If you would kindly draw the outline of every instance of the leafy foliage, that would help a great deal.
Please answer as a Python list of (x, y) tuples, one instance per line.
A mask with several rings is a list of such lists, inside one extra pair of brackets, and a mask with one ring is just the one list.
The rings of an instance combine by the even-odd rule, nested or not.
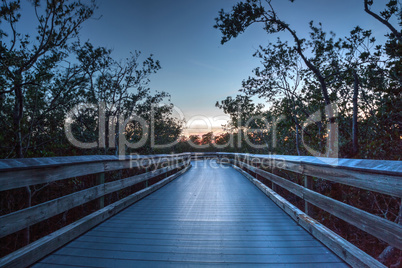
[[(253, 23), (261, 23), (268, 34), (286, 30), (294, 40), (294, 46), (279, 39), (274, 43), (270, 43), (266, 46), (260, 46), (254, 56), (260, 59), (262, 67), (254, 68), (254, 75), (243, 81), (240, 91), (245, 95), (238, 95), (235, 100), (230, 96), (216, 105), (232, 117), (229, 125), (232, 132), (241, 131), (244, 126), (238, 124), (240, 118), (243, 123), (253, 117), (251, 97), (255, 96), (265, 99), (269, 105), (267, 110), (259, 112), (272, 124), (272, 117), (284, 116), (278, 125), (278, 140), (284, 134), (286, 139), (281, 140), (281, 145), (292, 145), (273, 148), (274, 144), (266, 146), (273, 152), (284, 154), (309, 154), (301, 145), (302, 141), (319, 151), (323, 152), (331, 131), (325, 131), (329, 123), (337, 123), (339, 127), (339, 135), (340, 157), (358, 157), (384, 159), (398, 159), (401, 146), (399, 133), (400, 129), (401, 85), (401, 44), (394, 32), (395, 27), (389, 24), (390, 17), (402, 14), (395, 0), (387, 2), (385, 10), (378, 15), (369, 10), (374, 1), (364, 1), (366, 12), (378, 19), (380, 23), (388, 22), (391, 33), (385, 35), (389, 38), (386, 44), (378, 44), (370, 30), (365, 30), (358, 26), (351, 30), (350, 35), (342, 38), (337, 38), (334, 32), (326, 32), (320, 23), (309, 22), (310, 34), (307, 39), (299, 37), (289, 24), (281, 20), (269, 1), (248, 1), (238, 3), (227, 13), (221, 10), (214, 26), (222, 32), (222, 44), (242, 33)], [(339, 110), (335, 121), (327, 120), (323, 118), (307, 128), (303, 128), (303, 122), (316, 111), (324, 112), (324, 106), (335, 102)], [(272, 139), (270, 131), (266, 131), (265, 138)], [(399, 25), (402, 19), (398, 17)]]
[[(149, 87), (150, 76), (161, 68), (159, 61), (155, 60), (152, 55), (141, 61), (141, 52), (136, 51), (123, 61), (114, 60), (111, 49), (95, 46), (88, 41), (82, 44), (78, 41), (80, 26), (92, 16), (96, 8), (95, 1), (62, 1), (50, 0), (44, 1), (36, 0), (29, 3), (2, 0), (0, 12), (0, 53), (1, 57), (0, 70), (0, 122), (3, 127), (0, 137), (0, 154), (2, 158), (107, 153), (116, 153), (119, 148), (113, 145), (120, 134), (118, 128), (108, 125), (112, 121), (122, 117), (126, 118), (133, 114), (143, 117), (149, 125), (154, 118), (155, 142), (160, 143), (172, 142), (178, 138), (183, 124), (172, 116), (173, 106), (170, 102), (168, 93), (162, 92), (152, 93)], [(100, 133), (107, 142), (92, 150), (81, 150), (70, 145), (64, 134), (64, 121), (67, 114), (81, 103), (92, 104), (95, 109), (75, 109), (72, 129), (75, 136), (80, 142), (98, 142)], [(22, 8), (30, 10), (37, 19), (35, 35), (18, 32), (18, 25), (24, 22), (20, 12)], [(123, 131), (127, 140), (133, 142), (139, 139), (142, 132), (137, 122), (131, 121)], [(99, 103), (104, 103), (106, 132), (99, 133)], [(142, 153), (149, 152), (149, 143)]]

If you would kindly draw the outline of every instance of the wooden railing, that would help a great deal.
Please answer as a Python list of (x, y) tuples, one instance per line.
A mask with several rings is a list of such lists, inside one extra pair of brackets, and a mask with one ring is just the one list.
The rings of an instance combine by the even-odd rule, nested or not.
[[(311, 213), (311, 204), (355, 226), (360, 229), (397, 248), (402, 250), (402, 227), (396, 223), (336, 200), (312, 190), (314, 181), (312, 177), (318, 178), (400, 198), (402, 198), (402, 166), (401, 161), (390, 161), (343, 159), (332, 159), (301, 156), (259, 155), (224, 153), (217, 153), (220, 162), (231, 164), (243, 174), (301, 225), (348, 263), (359, 268), (363, 266), (376, 267), (383, 265), (307, 215)], [(305, 201), (304, 212), (300, 210), (275, 192), (278, 185)], [(304, 175), (304, 185), (300, 185), (266, 170), (280, 169)], [(265, 178), (272, 183), (269, 188), (258, 179)]]
[[(0, 160), (0, 192), (13, 189), (58, 181), (75, 177), (97, 174), (99, 185), (36, 205), (4, 215), (0, 216), (0, 238), (24, 229), (71, 209), (99, 198), (99, 210), (28, 245), (0, 259), (0, 266), (15, 267), (26, 267), (50, 253), (56, 249), (137, 201), (168, 183), (186, 171), (190, 167), (191, 153), (171, 155), (133, 156), (118, 157), (114, 156), (86, 156), (20, 159)], [(145, 182), (147, 187), (105, 207), (103, 197), (106, 195), (140, 183)], [(147, 167), (145, 173), (105, 183), (104, 176), (105, 172), (116, 171), (127, 169)], [(164, 179), (148, 187), (148, 180), (166, 174)], [(148, 171), (148, 167), (155, 167), (153, 171)], [(166, 176), (175, 171), (174, 175)]]
[(192, 160), (201, 160), (215, 158), (217, 157), (217, 153), (215, 152), (195, 152), (191, 153)]
[[(397, 224), (319, 193), (313, 190), (314, 177), (402, 199), (402, 168), (401, 161), (362, 160), (270, 155), (259, 155), (205, 152), (207, 153), (188, 153), (172, 155), (134, 156), (119, 157), (111, 156), (86, 156), (0, 160), (0, 192), (25, 187), (53, 182), (86, 175), (96, 174), (98, 185), (33, 206), (0, 216), (0, 238), (9, 235), (76, 207), (94, 200), (99, 200), (99, 210), (32, 243), (0, 259), (0, 266), (26, 267), (110, 217), (171, 181), (189, 168), (191, 160), (217, 158), (219, 162), (232, 165), (245, 176), (304, 228), (348, 263), (354, 266), (380, 267), (380, 263), (309, 216), (313, 206), (320, 208), (395, 247), (402, 250), (402, 227)], [(103, 208), (104, 196), (143, 182), (147, 187)], [(140, 167), (154, 167), (154, 170), (105, 183), (105, 173)], [(303, 199), (305, 203), (303, 212), (276, 192), (278, 186)], [(305, 185), (297, 184), (274, 173), (275, 168), (303, 176)], [(166, 174), (166, 178), (149, 186), (148, 180)], [(271, 184), (268, 188), (261, 179), (269, 180)]]

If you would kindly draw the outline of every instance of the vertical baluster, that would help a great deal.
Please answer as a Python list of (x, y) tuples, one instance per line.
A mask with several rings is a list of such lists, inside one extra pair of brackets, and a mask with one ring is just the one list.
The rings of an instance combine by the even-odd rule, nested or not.
[[(305, 187), (312, 190), (313, 188), (313, 179), (311, 177), (304, 175), (304, 187)], [(305, 201), (305, 213), (310, 216), (313, 216), (313, 207), (309, 202)]]
[[(99, 173), (97, 175), (97, 180), (96, 178), (97, 182), (96, 180), (97, 185), (101, 185), (105, 183), (105, 173)], [(104, 196), (103, 196), (99, 198), (99, 207), (100, 209), (104, 208)]]

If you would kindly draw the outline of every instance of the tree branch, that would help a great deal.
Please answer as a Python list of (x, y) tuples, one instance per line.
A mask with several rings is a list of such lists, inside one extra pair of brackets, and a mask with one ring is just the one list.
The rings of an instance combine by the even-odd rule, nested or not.
[(377, 14), (371, 11), (369, 8), (368, 0), (364, 0), (364, 9), (366, 13), (367, 13), (389, 28), (391, 31), (393, 33), (400, 43), (402, 43), (402, 34), (395, 29), (389, 22), (381, 17)]

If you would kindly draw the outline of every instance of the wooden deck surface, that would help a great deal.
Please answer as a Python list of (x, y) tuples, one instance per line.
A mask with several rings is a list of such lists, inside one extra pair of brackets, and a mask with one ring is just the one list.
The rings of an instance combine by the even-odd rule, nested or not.
[(34, 267), (181, 267), (221, 265), (253, 267), (348, 267), (340, 259), (296, 223), (248, 180), (231, 167), (219, 167), (213, 160), (193, 161), (193, 167), (186, 173), (161, 189), (114, 216), (37, 263)]

